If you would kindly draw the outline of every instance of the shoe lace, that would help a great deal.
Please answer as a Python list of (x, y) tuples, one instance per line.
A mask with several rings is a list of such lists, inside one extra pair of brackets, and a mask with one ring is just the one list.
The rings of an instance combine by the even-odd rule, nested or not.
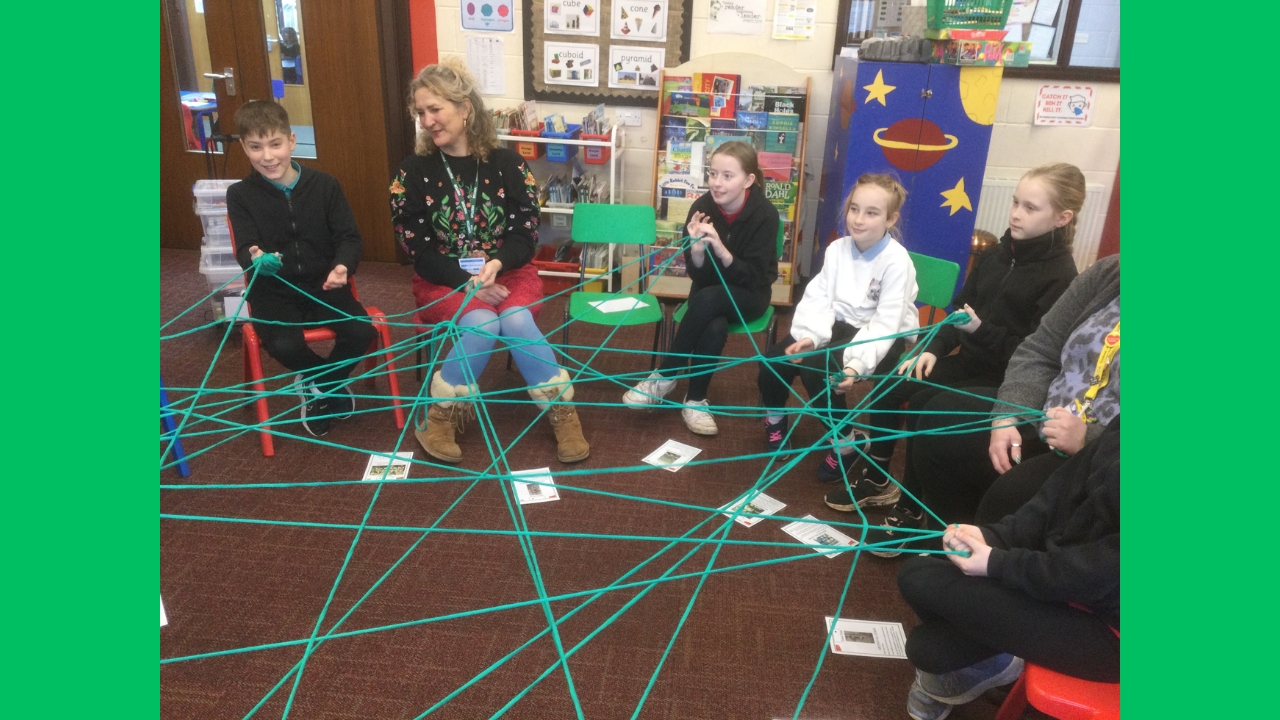
[(450, 409), (450, 422), (456, 432), (460, 434), (464, 433), (466, 421), (475, 418), (475, 414), (474, 409), (470, 403), (454, 402)]

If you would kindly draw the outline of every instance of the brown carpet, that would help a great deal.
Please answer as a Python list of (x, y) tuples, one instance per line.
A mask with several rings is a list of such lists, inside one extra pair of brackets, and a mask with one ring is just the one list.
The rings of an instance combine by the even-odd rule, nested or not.
[[(825, 616), (833, 613), (854, 555), (825, 558), (796, 547), (725, 546), (714, 563), (720, 567), (809, 553), (802, 561), (708, 576), (639, 715), (643, 718), (790, 718), (822, 652)], [(162, 659), (310, 637), (355, 535), (354, 530), (165, 520), (161, 522), (161, 590), (171, 623), (160, 632)], [(414, 718), (549, 626), (542, 606), (535, 605), (328, 641), (309, 656), (290, 714), (292, 718)], [(532, 600), (539, 597), (524, 554), (513, 536), (441, 533), (424, 539), (342, 625), (353, 630)], [(630, 718), (699, 581), (694, 578), (605, 594), (559, 626), (560, 641), (567, 650), (595, 632), (627, 603), (644, 595), (568, 660), (574, 690), (587, 718)], [(390, 451), (399, 437), (388, 411), (343, 420), (323, 439), (339, 448), (277, 437), (275, 458), (263, 458), (256, 433), (247, 433), (201, 452), (232, 435), (227, 431), (184, 438), (193, 473), (184, 481), (174, 469), (161, 472), (165, 484), (229, 484), (358, 480), (371, 450)], [(757, 420), (720, 418), (721, 435), (711, 439), (689, 434), (676, 411), (637, 411), (619, 407), (581, 407), (592, 456), (576, 466), (558, 464), (550, 425), (541, 421), (508, 455), (511, 467), (589, 470), (630, 466), (670, 437), (704, 449), (699, 461), (760, 453), (762, 432)], [(289, 646), (161, 666), (161, 713), (164, 718), (242, 718), (303, 657), (305, 646)], [(164, 513), (359, 525), (376, 492), (371, 484), (281, 489), (167, 490), (160, 494)], [(369, 525), (430, 526), (461, 496), (439, 527), (512, 529), (511, 516), (497, 483), (465, 481), (462, 472), (414, 466), (411, 478), (460, 478), (450, 482), (384, 486), (371, 508)], [(800, 716), (819, 719), (902, 718), (914, 670), (906, 660), (827, 656)], [(680, 536), (705, 518), (705, 513), (564, 490), (560, 502), (522, 506), (529, 527), (538, 531)], [(766, 464), (762, 459), (670, 472), (655, 469), (557, 478), (563, 484), (706, 506), (720, 506), (754, 483)], [(531, 540), (545, 590), (553, 596), (612, 584), (664, 546), (658, 542), (545, 538)], [(489, 718), (529, 686), (559, 659), (554, 641), (546, 635), (432, 714), (432, 718)], [(325, 618), (326, 631), (422, 536), (416, 532), (365, 531), (354, 548)], [(859, 559), (843, 617), (902, 622), (908, 630), (917, 622), (896, 591), (895, 574), (901, 560)], [(169, 387), (198, 386), (224, 334), (211, 328), (161, 344), (161, 368)], [(162, 254), (162, 321), (171, 318), (208, 292), (194, 251), (164, 250)], [(783, 514), (849, 521), (820, 502), (826, 488), (812, 478), (821, 454), (814, 453), (766, 492), (787, 504)], [(411, 309), (408, 267), (366, 262), (358, 272), (362, 299), (389, 314)], [(566, 675), (559, 667), (512, 704), (505, 718), (573, 718), (574, 712)], [(746, 365), (717, 374), (710, 393), (714, 404), (755, 405), (755, 368)], [(240, 382), (240, 333), (230, 335), (205, 387), (224, 388)], [(500, 405), (492, 412), (498, 440), (509, 443), (536, 415), (533, 406)], [(604, 353), (592, 367), (602, 373), (642, 372), (648, 365), (644, 354)], [(481, 471), (490, 456), (474, 423), (461, 438), (464, 470)], [(480, 380), (485, 391), (525, 385), (499, 354)], [(576, 387), (581, 402), (618, 403), (623, 387), (596, 381)], [(788, 542), (777, 521), (735, 528), (730, 538)], [(664, 554), (629, 578), (634, 581), (662, 576), (693, 546), (687, 544)], [(652, 337), (642, 327), (615, 335), (609, 347), (647, 350)], [(293, 686), (291, 677), (254, 717), (279, 717)], [(991, 718), (996, 706), (982, 699), (951, 714), (956, 720)], [(604, 342), (603, 328), (574, 327), (570, 342), (585, 346)], [(706, 568), (713, 550), (705, 546), (674, 572), (696, 572)], [(538, 319), (544, 331), (559, 325), (564, 306), (554, 301)], [(797, 443), (812, 444), (821, 431), (814, 421), (803, 421), (793, 437)], [(169, 328), (168, 333), (210, 321), (202, 307)], [(420, 387), (410, 371), (399, 373), (402, 395), (415, 396)], [(588, 599), (551, 602), (550, 613), (559, 618)], [(356, 393), (387, 395), (385, 378), (357, 387)], [(725, 354), (747, 355), (747, 340), (735, 335)], [(254, 422), (247, 407), (227, 414), (236, 423)], [(292, 412), (276, 429), (301, 433)], [(410, 432), (401, 447), (425, 458)], [(267, 376), (286, 372), (264, 355)], [(289, 407), (284, 397), (271, 399), (273, 414)], [(393, 339), (408, 339), (409, 330), (396, 328)], [(386, 403), (361, 400), (361, 409)]]

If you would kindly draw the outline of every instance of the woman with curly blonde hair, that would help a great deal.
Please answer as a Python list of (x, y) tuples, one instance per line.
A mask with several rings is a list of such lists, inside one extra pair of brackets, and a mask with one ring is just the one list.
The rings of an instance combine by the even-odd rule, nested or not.
[(455, 323), (462, 332), (439, 370), (431, 375), (426, 423), (417, 423), (414, 434), (430, 456), (454, 464), (463, 458), (455, 437), (479, 392), (477, 383), (499, 336), (507, 343), (538, 407), (548, 412), (557, 440), (557, 458), (562, 462), (578, 462), (590, 455), (572, 399), (575, 389), (534, 321), (543, 296), (542, 282), (531, 262), (536, 250), (539, 210), (535, 180), (520, 155), (499, 146), (490, 113), (486, 110), (473, 78), (458, 62), (426, 66), (410, 84), (409, 109), (419, 128), (415, 152), (404, 160), (390, 188), (392, 216), (396, 237), (414, 263), (413, 291), (418, 308), (417, 319), (425, 324)]

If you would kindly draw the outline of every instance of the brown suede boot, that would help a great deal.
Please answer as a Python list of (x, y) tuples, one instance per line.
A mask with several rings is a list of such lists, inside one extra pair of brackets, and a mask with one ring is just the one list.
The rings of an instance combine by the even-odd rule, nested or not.
[(463, 457), (462, 451), (455, 441), (455, 432), (463, 432), (466, 415), (470, 412), (470, 404), (446, 399), (470, 395), (478, 393), (477, 386), (452, 386), (442, 379), (441, 375), (438, 371), (431, 376), (430, 395), (434, 400), (428, 407), (425, 426), (421, 423), (415, 426), (415, 436), (426, 452), (431, 456), (445, 462), (458, 463)]
[(578, 462), (587, 458), (590, 453), (590, 447), (583, 436), (581, 424), (575, 409), (569, 402), (573, 399), (574, 391), (566, 371), (562, 368), (558, 375), (547, 381), (529, 389), (529, 394), (540, 409), (549, 409), (547, 414), (553, 427), (557, 442), (557, 457), (560, 462), (567, 463)]

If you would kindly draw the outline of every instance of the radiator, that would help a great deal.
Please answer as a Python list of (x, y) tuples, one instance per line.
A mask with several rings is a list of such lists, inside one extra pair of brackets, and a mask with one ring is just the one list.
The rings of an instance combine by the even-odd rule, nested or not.
[[(1086, 186), (1086, 198), (1078, 220), (1073, 249), (1073, 255), (1078, 269), (1082, 271), (1096, 260), (1107, 208), (1107, 201), (1104, 185), (1089, 182)], [(1000, 237), (1008, 226), (1009, 210), (1018, 179), (1010, 179), (985, 177), (975, 220), (975, 229), (985, 230)]]

